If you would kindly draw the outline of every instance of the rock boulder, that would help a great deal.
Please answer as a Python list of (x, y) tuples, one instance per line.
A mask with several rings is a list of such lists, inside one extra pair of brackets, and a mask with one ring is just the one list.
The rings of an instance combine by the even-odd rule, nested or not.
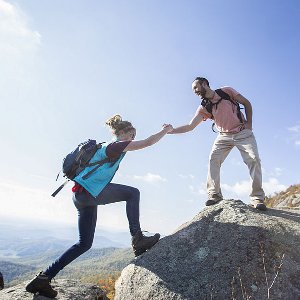
[[(54, 299), (61, 300), (109, 300), (101, 289), (95, 285), (83, 284), (77, 281), (73, 280), (64, 279), (60, 279), (52, 283), (52, 285), (58, 292), (58, 296)], [(11, 287), (3, 289), (0, 293), (0, 299), (3, 300), (49, 300), (49, 298), (40, 295), (34, 296), (32, 294), (25, 291), (25, 287), (28, 282), (24, 282), (24, 283)]]
[(146, 252), (125, 268), (116, 284), (116, 293), (115, 300), (148, 300), (153, 299), (158, 300), (235, 299), (276, 299), (295, 300), (300, 299), (300, 215), (293, 212), (271, 209), (265, 212), (258, 211), (238, 200), (224, 200), (213, 206), (205, 208), (190, 221), (178, 228), (172, 235), (162, 238), (150, 251)]

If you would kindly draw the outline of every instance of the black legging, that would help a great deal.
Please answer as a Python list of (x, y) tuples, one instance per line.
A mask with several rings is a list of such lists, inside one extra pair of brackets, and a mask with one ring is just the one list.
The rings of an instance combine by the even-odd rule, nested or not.
[(51, 279), (56, 276), (56, 274), (71, 262), (92, 247), (97, 219), (97, 211), (98, 205), (103, 205), (117, 202), (126, 201), (126, 210), (131, 236), (135, 235), (140, 230), (139, 215), (139, 205), (140, 193), (138, 189), (129, 186), (110, 183), (105, 188), (96, 198), (93, 197), (85, 191), (73, 193), (73, 201), (78, 211), (79, 242), (75, 244), (71, 247), (46, 269), (45, 274)]

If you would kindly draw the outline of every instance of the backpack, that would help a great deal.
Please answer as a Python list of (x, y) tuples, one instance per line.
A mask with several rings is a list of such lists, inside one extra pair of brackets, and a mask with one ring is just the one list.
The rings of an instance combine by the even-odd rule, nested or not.
[[(62, 175), (68, 179), (50, 196), (55, 197), (68, 182), (73, 179), (81, 172), (87, 167), (96, 166), (88, 172), (83, 178), (84, 179), (88, 178), (101, 166), (105, 163), (114, 161), (110, 158), (106, 158), (102, 160), (93, 162), (94, 163), (88, 163), (92, 158), (97, 150), (101, 148), (103, 143), (98, 143), (94, 140), (90, 139), (86, 141), (79, 144), (73, 151), (66, 155), (66, 156), (63, 160), (62, 171), (64, 175)], [(56, 182), (60, 174), (60, 172), (57, 176)]]
[[(229, 101), (234, 105), (237, 107), (237, 115), (241, 123), (244, 123), (242, 116), (241, 109), (244, 109), (240, 107), (239, 103), (231, 99), (230, 95), (225, 92), (221, 89), (218, 89), (214, 91), (222, 98), (215, 103), (213, 103), (208, 99), (204, 98), (201, 103), (202, 107), (203, 106), (211, 115), (212, 113), (213, 106), (215, 106), (216, 110), (220, 102), (224, 99)], [(215, 123), (213, 123), (212, 125), (212, 129), (215, 133), (216, 132), (214, 129)], [(212, 120), (214, 119), (213, 114), (211, 118)]]

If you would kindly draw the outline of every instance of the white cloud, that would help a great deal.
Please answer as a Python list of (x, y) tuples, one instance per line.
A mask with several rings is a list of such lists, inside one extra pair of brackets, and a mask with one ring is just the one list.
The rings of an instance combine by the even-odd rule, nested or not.
[[(233, 185), (224, 184), (220, 184), (224, 194), (224, 191), (228, 192), (230, 197), (236, 198), (237, 197), (242, 198), (248, 196), (251, 192), (251, 187), (252, 183), (251, 180), (245, 181), (247, 180), (239, 182), (238, 182)], [(287, 187), (279, 182), (277, 178), (271, 177), (267, 181), (263, 182), (263, 188), (265, 192), (266, 195), (271, 195), (275, 193), (275, 192), (279, 192), (286, 189)], [(223, 195), (225, 196), (224, 197), (228, 198), (228, 196)]]
[(147, 173), (147, 174), (142, 176), (136, 175), (133, 176), (134, 179), (143, 181), (148, 183), (152, 183), (165, 182), (168, 180), (166, 179), (161, 176), (157, 174)]
[(300, 146), (300, 125), (296, 125), (288, 128), (286, 129), (291, 132), (291, 137), (290, 135), (289, 140), (291, 140), (297, 148), (298, 147)]
[(300, 133), (300, 125), (296, 125), (296, 126), (289, 127), (288, 130), (293, 132)]
[(3, 0), (0, 0), (0, 61), (6, 63), (7, 61), (11, 62), (20, 63), (20, 61), (25, 60), (30, 55), (35, 54), (40, 45), (41, 41), (41, 36), (38, 31), (33, 30), (29, 27), (28, 20), (27, 16), (16, 6), (10, 3)]
[[(58, 221), (71, 223), (76, 221), (75, 213), (71, 199), (67, 199), (65, 196), (66, 190), (62, 192), (61, 196), (56, 198), (52, 198), (49, 192), (38, 189), (28, 188), (28, 187), (11, 183), (0, 182), (0, 194), (1, 214), (10, 217), (18, 217), (32, 219), (50, 220), (56, 222)], [(65, 199), (62, 199), (63, 195)]]
[(275, 167), (269, 174), (270, 177), (277, 177), (281, 176), (284, 170), (283, 169), (279, 167)]
[[(72, 200), (72, 194), (70, 190), (71, 184), (66, 187), (54, 198), (50, 196), (56, 187), (46, 190), (29, 188), (24, 185), (1, 181), (0, 184), (0, 216), (12, 219), (23, 219), (40, 221), (47, 221), (57, 223), (77, 224), (77, 211)], [(126, 217), (124, 201), (113, 205), (109, 205), (101, 206), (101, 218), (99, 218), (98, 224), (103, 228), (126, 231), (128, 227), (128, 222)]]
[(287, 186), (280, 184), (277, 178), (272, 178), (271, 176), (268, 181), (263, 183), (263, 187), (266, 195), (271, 195), (275, 193), (275, 192), (279, 192), (283, 190), (287, 189)]
[(221, 184), (221, 187), (224, 192), (225, 191), (229, 192), (229, 193), (234, 195), (241, 196), (249, 195), (251, 190), (250, 188), (251, 186), (251, 182), (249, 181), (243, 181), (233, 184), (235, 185)]

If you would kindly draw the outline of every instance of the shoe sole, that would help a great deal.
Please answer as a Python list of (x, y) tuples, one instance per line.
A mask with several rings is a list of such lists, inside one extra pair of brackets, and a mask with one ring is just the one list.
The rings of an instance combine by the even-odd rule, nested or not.
[(254, 204), (256, 205), (250, 204), (250, 207), (254, 208), (261, 211), (266, 211), (267, 209), (267, 207), (263, 204)]
[(33, 283), (29, 283), (26, 287), (26, 289), (25, 287), (26, 291), (34, 294), (38, 292), (38, 291)]
[(148, 250), (146, 249), (141, 249), (134, 251), (135, 258), (136, 257), (137, 257), (146, 252)]
[(59, 292), (54, 293), (56, 294), (50, 295), (46, 293), (40, 292), (39, 291), (39, 295), (50, 298), (56, 298), (56, 297), (58, 293)]
[(57, 296), (58, 292), (56, 291), (53, 292), (55, 293), (50, 295), (47, 293), (42, 292), (44, 291), (39, 291), (37, 287), (36, 287), (34, 283), (30, 283), (25, 287), (26, 291), (31, 293), (35, 295), (36, 294), (38, 294), (45, 297), (51, 298), (55, 298)]
[(139, 256), (144, 253), (148, 250), (149, 250), (158, 242), (160, 238), (160, 234), (157, 234), (155, 235), (156, 239), (152, 245), (146, 248), (141, 248), (137, 250), (134, 250), (135, 257)]
[(218, 203), (224, 199), (219, 199), (221, 200), (210, 200), (206, 201), (205, 205), (208, 206), (214, 205)]

